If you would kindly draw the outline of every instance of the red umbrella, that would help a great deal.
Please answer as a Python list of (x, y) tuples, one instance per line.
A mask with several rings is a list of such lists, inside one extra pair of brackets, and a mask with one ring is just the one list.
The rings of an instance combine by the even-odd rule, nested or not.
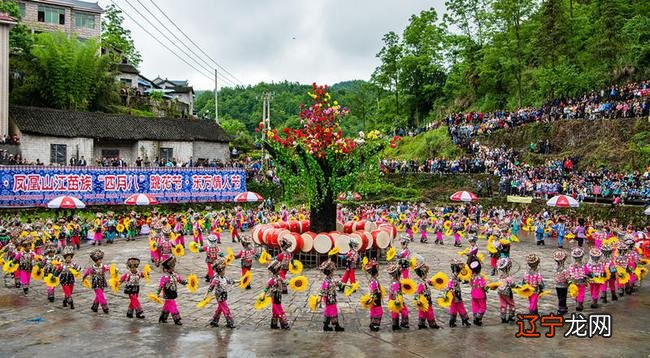
[(570, 196), (562, 195), (558, 195), (553, 197), (547, 201), (547, 205), (553, 207), (577, 207), (579, 206), (579, 202), (577, 200)]
[(126, 205), (136, 205), (140, 206), (153, 205), (159, 204), (156, 198), (148, 194), (133, 194), (126, 199), (125, 202)]
[(47, 207), (53, 209), (83, 209), (86, 205), (82, 201), (75, 197), (69, 196), (60, 196), (53, 199), (47, 203)]
[(450, 196), (451, 201), (461, 201), (465, 202), (476, 201), (478, 200), (478, 197), (474, 194), (470, 192), (466, 191), (458, 191)]
[(233, 201), (238, 202), (255, 202), (264, 200), (264, 198), (260, 195), (254, 192), (245, 192), (238, 194), (233, 200)]

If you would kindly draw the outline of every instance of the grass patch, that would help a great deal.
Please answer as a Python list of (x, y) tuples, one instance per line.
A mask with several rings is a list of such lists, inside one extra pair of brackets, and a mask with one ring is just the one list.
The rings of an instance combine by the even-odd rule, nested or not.
[(382, 157), (385, 158), (405, 160), (412, 160), (423, 161), (430, 158), (436, 158), (455, 159), (460, 157), (464, 154), (463, 150), (455, 146), (448, 134), (447, 126), (442, 126), (440, 128), (420, 134), (414, 137), (404, 137), (398, 144), (396, 148), (386, 148), (383, 153)]

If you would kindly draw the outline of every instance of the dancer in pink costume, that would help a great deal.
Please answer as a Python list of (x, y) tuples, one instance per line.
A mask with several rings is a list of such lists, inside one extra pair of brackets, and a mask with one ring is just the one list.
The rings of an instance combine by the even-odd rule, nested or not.
[(584, 300), (586, 288), (587, 276), (587, 270), (582, 261), (584, 255), (584, 251), (581, 247), (577, 247), (572, 250), (571, 255), (574, 259), (574, 263), (567, 268), (568, 278), (569, 282), (576, 285), (578, 288), (578, 293), (576, 297), (576, 311), (582, 311), (584, 307)]
[[(613, 250), (611, 244), (603, 244), (601, 247), (601, 251), (604, 257), (604, 261), (603, 263), (605, 271), (609, 271), (610, 278), (601, 286), (601, 303), (608, 303), (607, 296), (607, 290), (609, 286), (609, 288), (612, 300), (615, 301), (619, 299), (616, 293), (616, 262), (612, 255)], [(605, 273), (607, 277), (607, 273), (605, 272)]]
[(100, 306), (105, 314), (109, 314), (109, 308), (104, 294), (104, 290), (107, 286), (107, 282), (105, 277), (105, 273), (110, 270), (109, 266), (103, 264), (104, 252), (99, 249), (95, 249), (90, 253), (90, 257), (94, 264), (86, 268), (83, 277), (85, 280), (89, 275), (91, 278), (91, 286), (95, 293), (95, 298), (90, 309), (94, 312), (98, 312), (98, 307)]
[(557, 313), (560, 315), (565, 315), (568, 311), (567, 303), (568, 283), (568, 272), (565, 266), (567, 255), (566, 251), (562, 249), (558, 249), (553, 253), (553, 258), (556, 263), (555, 283), (557, 298), (558, 296), (558, 309)]
[(534, 293), (528, 298), (529, 302), (529, 314), (534, 315), (538, 315), (538, 302), (539, 294), (543, 291), (544, 287), (544, 281), (542, 276), (538, 269), (540, 261), (540, 259), (538, 255), (534, 253), (529, 253), (531, 254), (526, 255), (525, 259), (528, 266), (528, 270), (524, 274), (522, 282), (524, 284), (528, 284), (534, 288)]
[(175, 272), (176, 257), (170, 256), (161, 263), (163, 270), (163, 275), (161, 276), (159, 286), (157, 290), (157, 294), (159, 297), (162, 291), (164, 302), (159, 319), (159, 323), (166, 323), (170, 314), (176, 325), (182, 325), (180, 313), (178, 309), (175, 301), (178, 296), (178, 284), (185, 285), (187, 284), (187, 280)]
[(418, 329), (426, 329), (428, 324), (429, 328), (438, 329), (440, 328), (437, 323), (433, 309), (433, 302), (431, 294), (430, 282), (427, 276), (430, 268), (425, 264), (423, 260), (418, 260), (414, 269), (419, 281), (417, 285), (416, 299), (418, 299), (420, 295), (424, 296), (428, 303), (427, 310), (418, 310)]
[(102, 244), (103, 236), (102, 227), (103, 229), (102, 218), (102, 214), (100, 213), (96, 213), (96, 218), (94, 224), (94, 233), (92, 245), (100, 245)]
[(159, 266), (161, 262), (162, 262), (173, 256), (173, 249), (174, 245), (171, 241), (171, 230), (168, 225), (161, 228), (161, 233), (158, 238), (157, 245), (157, 255), (158, 259), (155, 266)]
[[(241, 267), (241, 274), (242, 278), (248, 271), (252, 274), (251, 270), (254, 258), (258, 257), (258, 253), (256, 249), (252, 247), (252, 242), (250, 237), (244, 237), (241, 242), (243, 247), (241, 251), (235, 255), (235, 259), (240, 259)], [(250, 283), (244, 289), (251, 289)]]
[(372, 301), (369, 313), (370, 317), (370, 322), (369, 326), (370, 330), (374, 332), (379, 331), (383, 314), (382, 300), (383, 298), (381, 285), (378, 280), (379, 270), (379, 266), (376, 260), (373, 259), (365, 265), (364, 269), (370, 276), (368, 284), (369, 291), (372, 297)]
[(274, 260), (279, 263), (278, 275), (282, 279), (280, 283), (282, 286), (282, 293), (285, 294), (287, 293), (286, 279), (286, 275), (289, 268), (289, 264), (293, 262), (293, 253), (289, 250), (291, 246), (291, 242), (281, 237), (278, 241), (281, 251), (275, 258)]
[(419, 224), (420, 238), (420, 242), (425, 244), (428, 240), (427, 227), (428, 229), (428, 219), (426, 215), (422, 215)]
[(626, 235), (626, 238), (623, 244), (627, 245), (628, 250), (626, 255), (627, 259), (627, 269), (630, 276), (629, 282), (626, 285), (627, 295), (632, 294), (635, 290), (635, 285), (638, 279), (635, 273), (635, 270), (640, 260), (640, 257), (636, 250), (635, 241), (631, 235)]
[(341, 282), (351, 284), (356, 282), (355, 270), (359, 259), (359, 255), (357, 250), (359, 246), (359, 242), (354, 238), (350, 238), (349, 244), (350, 250), (344, 255), (344, 259), (345, 271), (342, 277)]
[(438, 244), (442, 245), (444, 244), (443, 239), (443, 235), (442, 231), (443, 227), (443, 224), (441, 219), (437, 219), (435, 223), (435, 229), (436, 238), (435, 243)]
[(482, 320), (487, 308), (486, 287), (485, 279), (481, 275), (481, 265), (479, 259), (475, 259), (468, 264), (472, 274), (470, 281), (472, 304), (472, 311), (474, 318), (473, 323), (478, 326), (482, 326)]
[(515, 314), (516, 308), (512, 289), (514, 285), (513, 279), (510, 275), (510, 271), (512, 266), (512, 262), (510, 258), (502, 258), (497, 261), (496, 265), (499, 272), (499, 281), (500, 285), (497, 289), (499, 300), (499, 308), (501, 323), (515, 322)]
[(144, 319), (145, 317), (140, 303), (138, 297), (140, 289), (140, 280), (146, 276), (143, 272), (139, 272), (138, 269), (140, 262), (139, 258), (132, 257), (127, 260), (126, 265), (129, 271), (121, 276), (120, 281), (125, 284), (124, 293), (128, 295), (130, 300), (126, 315), (127, 318), (133, 318), (134, 311), (137, 318)]
[[(283, 289), (285, 289), (286, 285), (283, 278), (279, 276), (280, 266), (281, 266), (280, 261), (276, 260), (269, 264), (268, 269), (271, 275), (264, 290), (264, 295), (270, 295), (272, 300), (272, 308), (271, 329), (276, 329), (281, 328), (285, 331), (290, 329), (286, 315), (282, 305), (282, 299)], [(277, 325), (279, 321), (280, 326)]]
[(449, 327), (456, 327), (457, 316), (460, 314), (462, 326), (471, 326), (465, 306), (462, 299), (461, 282), (460, 278), (458, 276), (461, 271), (465, 266), (465, 264), (457, 258), (453, 258), (450, 262), (450, 266), (452, 274), (446, 289), (442, 293), (446, 295), (450, 291), (452, 294), (452, 301), (449, 310), (450, 318)]
[(74, 309), (74, 304), (72, 296), (75, 280), (75, 273), (81, 272), (81, 266), (73, 262), (72, 260), (74, 256), (74, 250), (72, 246), (66, 246), (63, 252), (63, 262), (56, 268), (56, 272), (60, 279), (60, 283), (64, 294), (63, 307), (67, 307), (69, 305), (70, 309)]
[(214, 277), (211, 281), (205, 296), (207, 297), (213, 291), (217, 302), (217, 307), (214, 312), (213, 319), (208, 323), (213, 327), (218, 327), (221, 316), (223, 314), (226, 320), (226, 328), (235, 328), (234, 323), (227, 300), (228, 298), (228, 289), (234, 282), (232, 279), (225, 277), (226, 263), (224, 258), (219, 258), (214, 261), (213, 268), (214, 272), (216, 273)]
[(31, 272), (35, 259), (36, 253), (29, 248), (32, 246), (30, 237), (26, 237), (18, 243), (17, 251), (14, 256), (14, 261), (18, 262), (18, 272), (20, 283), (20, 287), (22, 287), (24, 295), (27, 295), (29, 290), (31, 277)]
[[(392, 280), (389, 290), (389, 299), (394, 301), (398, 300), (405, 301), (402, 293), (400, 281), (400, 271), (399, 266), (392, 263), (387, 266), (387, 272), (390, 276)], [(408, 310), (405, 304), (403, 304), (399, 312), (390, 312), (392, 320), (392, 331), (400, 330), (402, 328), (409, 329), (409, 321)], [(401, 317), (401, 323), (400, 320), (400, 315)]]
[(605, 269), (604, 265), (601, 261), (602, 255), (602, 251), (597, 248), (593, 248), (589, 251), (590, 259), (585, 266), (586, 272), (590, 280), (589, 285), (591, 296), (591, 308), (598, 308), (598, 301), (603, 284), (594, 281), (604, 280), (605, 274)]
[(194, 241), (198, 243), (201, 247), (202, 246), (204, 245), (202, 232), (202, 228), (199, 222), (200, 216), (198, 213), (195, 213), (192, 218), (193, 220), (192, 226), (193, 232), (193, 237)]
[[(57, 248), (51, 243), (47, 243), (44, 248), (44, 255), (41, 261), (38, 265), (43, 268), (44, 277), (50, 274), (56, 275), (56, 267), (55, 263), (59, 264), (62, 260), (61, 256), (56, 255)], [(55, 301), (55, 288), (47, 286), (47, 291), (48, 299), (51, 303)]]
[[(334, 278), (334, 273), (336, 269), (336, 264), (329, 259), (322, 263), (319, 268), (325, 276), (320, 289), (320, 296), (325, 307), (323, 313), (324, 317), (323, 326), (323, 331), (344, 331), (344, 328), (340, 325), (337, 304), (337, 289), (344, 286), (338, 279)], [(334, 328), (330, 327), (330, 323), (334, 326)]]
[(411, 253), (408, 247), (410, 241), (407, 237), (403, 236), (401, 239), (401, 251), (397, 255), (399, 266), (399, 271), (401, 274), (402, 278), (409, 278), (409, 273)]
[(218, 238), (214, 235), (207, 235), (207, 246), (200, 247), (199, 250), (201, 252), (206, 252), (206, 258), (207, 272), (205, 276), (205, 281), (209, 282), (213, 279), (214, 275), (213, 265), (217, 262), (218, 258), (225, 256), (218, 245)]

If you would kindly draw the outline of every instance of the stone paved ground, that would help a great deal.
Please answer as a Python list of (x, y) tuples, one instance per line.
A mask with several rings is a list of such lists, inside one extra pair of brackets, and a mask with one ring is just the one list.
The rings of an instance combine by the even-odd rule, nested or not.
[[(97, 353), (101, 356), (121, 355), (125, 352), (149, 355), (172, 353), (183, 355), (216, 355), (251, 356), (283, 355), (296, 356), (313, 355), (358, 356), (397, 352), (412, 356), (429, 356), (434, 353), (451, 354), (460, 348), (461, 355), (475, 356), (472, 352), (490, 350), (494, 353), (543, 354), (576, 356), (588, 353), (588, 349), (597, 347), (596, 356), (606, 352), (619, 355), (646, 356), (650, 351), (650, 335), (646, 322), (650, 314), (650, 291), (645, 286), (636, 295), (596, 310), (614, 314), (614, 336), (611, 340), (598, 337), (590, 340), (574, 338), (532, 339), (513, 338), (518, 326), (500, 324), (498, 316), (498, 299), (493, 291), (488, 293), (488, 311), (482, 327), (448, 329), (448, 313), (436, 305), (435, 310), (439, 322), (445, 329), (438, 331), (420, 331), (416, 329), (417, 313), (408, 300), (412, 329), (406, 332), (391, 333), (390, 318), (386, 312), (380, 333), (369, 333), (367, 312), (359, 307), (358, 298), (365, 292), (366, 276), (359, 271), (357, 276), (361, 284), (359, 292), (350, 297), (338, 296), (342, 323), (346, 329), (346, 333), (322, 333), (322, 313), (312, 313), (307, 306), (308, 295), (317, 293), (322, 276), (316, 269), (305, 269), (311, 287), (306, 292), (285, 294), (283, 303), (292, 326), (290, 333), (269, 330), (270, 308), (258, 311), (253, 308), (254, 300), (267, 278), (267, 270), (256, 262), (253, 272), (253, 290), (242, 290), (234, 285), (228, 299), (238, 329), (211, 328), (207, 325), (214, 308), (214, 303), (203, 309), (194, 308), (206, 289), (206, 283), (201, 280), (199, 292), (192, 294), (182, 287), (178, 302), (184, 325), (176, 328), (172, 323), (163, 326), (157, 323), (160, 306), (146, 299), (146, 294), (155, 291), (159, 272), (154, 271), (151, 283), (141, 289), (141, 298), (147, 318), (143, 322), (124, 317), (129, 301), (126, 295), (106, 291), (111, 311), (108, 315), (90, 311), (93, 292), (77, 284), (75, 291), (76, 311), (61, 308), (61, 292), (57, 290), (57, 300), (54, 304), (47, 302), (44, 284), (36, 283), (26, 298), (16, 289), (0, 287), (0, 324), (3, 343), (0, 347), (0, 356), (30, 356), (46, 349), (53, 356), (62, 356), (68, 353), (90, 354)], [(539, 248), (525, 237), (510, 250), (514, 261), (513, 276), (521, 278), (524, 253), (537, 250), (542, 257), (541, 268), (551, 290), (553, 263), (550, 256), (554, 250), (551, 245)], [(449, 273), (448, 261), (458, 250), (447, 242), (445, 246), (413, 243), (411, 249), (424, 257), (431, 267), (431, 275), (440, 270)], [(133, 254), (147, 260), (149, 251), (145, 240), (104, 245), (106, 263), (115, 262), (123, 272), (125, 260)], [(178, 272), (184, 275), (194, 273), (201, 278), (205, 273), (204, 254), (193, 254), (186, 250), (186, 255), (179, 259)], [(556, 310), (556, 297), (551, 295), (541, 299), (540, 309), (543, 314)], [(76, 255), (77, 263), (86, 264), (91, 246), (86, 246)], [(227, 271), (227, 275), (235, 279), (240, 278), (237, 260)], [(528, 302), (517, 297), (518, 307), (524, 312)], [(383, 270), (381, 277), (384, 284), (388, 283), (387, 275)], [(469, 287), (464, 287), (465, 297), (469, 297)], [(233, 247), (236, 253), (239, 247), (236, 243)], [(165, 349), (159, 346), (165, 341)]]

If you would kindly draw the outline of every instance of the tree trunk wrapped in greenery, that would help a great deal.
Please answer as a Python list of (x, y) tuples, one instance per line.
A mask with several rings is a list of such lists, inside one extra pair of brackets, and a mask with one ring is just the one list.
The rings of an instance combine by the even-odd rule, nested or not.
[[(298, 129), (285, 128), (280, 134), (276, 130), (268, 131), (265, 145), (275, 160), (278, 168), (278, 174), (285, 186), (285, 195), (296, 193), (306, 193), (310, 207), (311, 231), (320, 232), (334, 231), (336, 227), (336, 204), (335, 199), (338, 191), (349, 191), (361, 172), (367, 170), (377, 170), (377, 155), (386, 144), (377, 131), (366, 134), (360, 133), (358, 138), (344, 138), (340, 125), (342, 120), (349, 114), (349, 110), (331, 99), (326, 86), (313, 85), (313, 92), (308, 93), (313, 99), (313, 103), (310, 107), (301, 106), (300, 116), (302, 127)], [(395, 144), (393, 139), (391, 145)]]

